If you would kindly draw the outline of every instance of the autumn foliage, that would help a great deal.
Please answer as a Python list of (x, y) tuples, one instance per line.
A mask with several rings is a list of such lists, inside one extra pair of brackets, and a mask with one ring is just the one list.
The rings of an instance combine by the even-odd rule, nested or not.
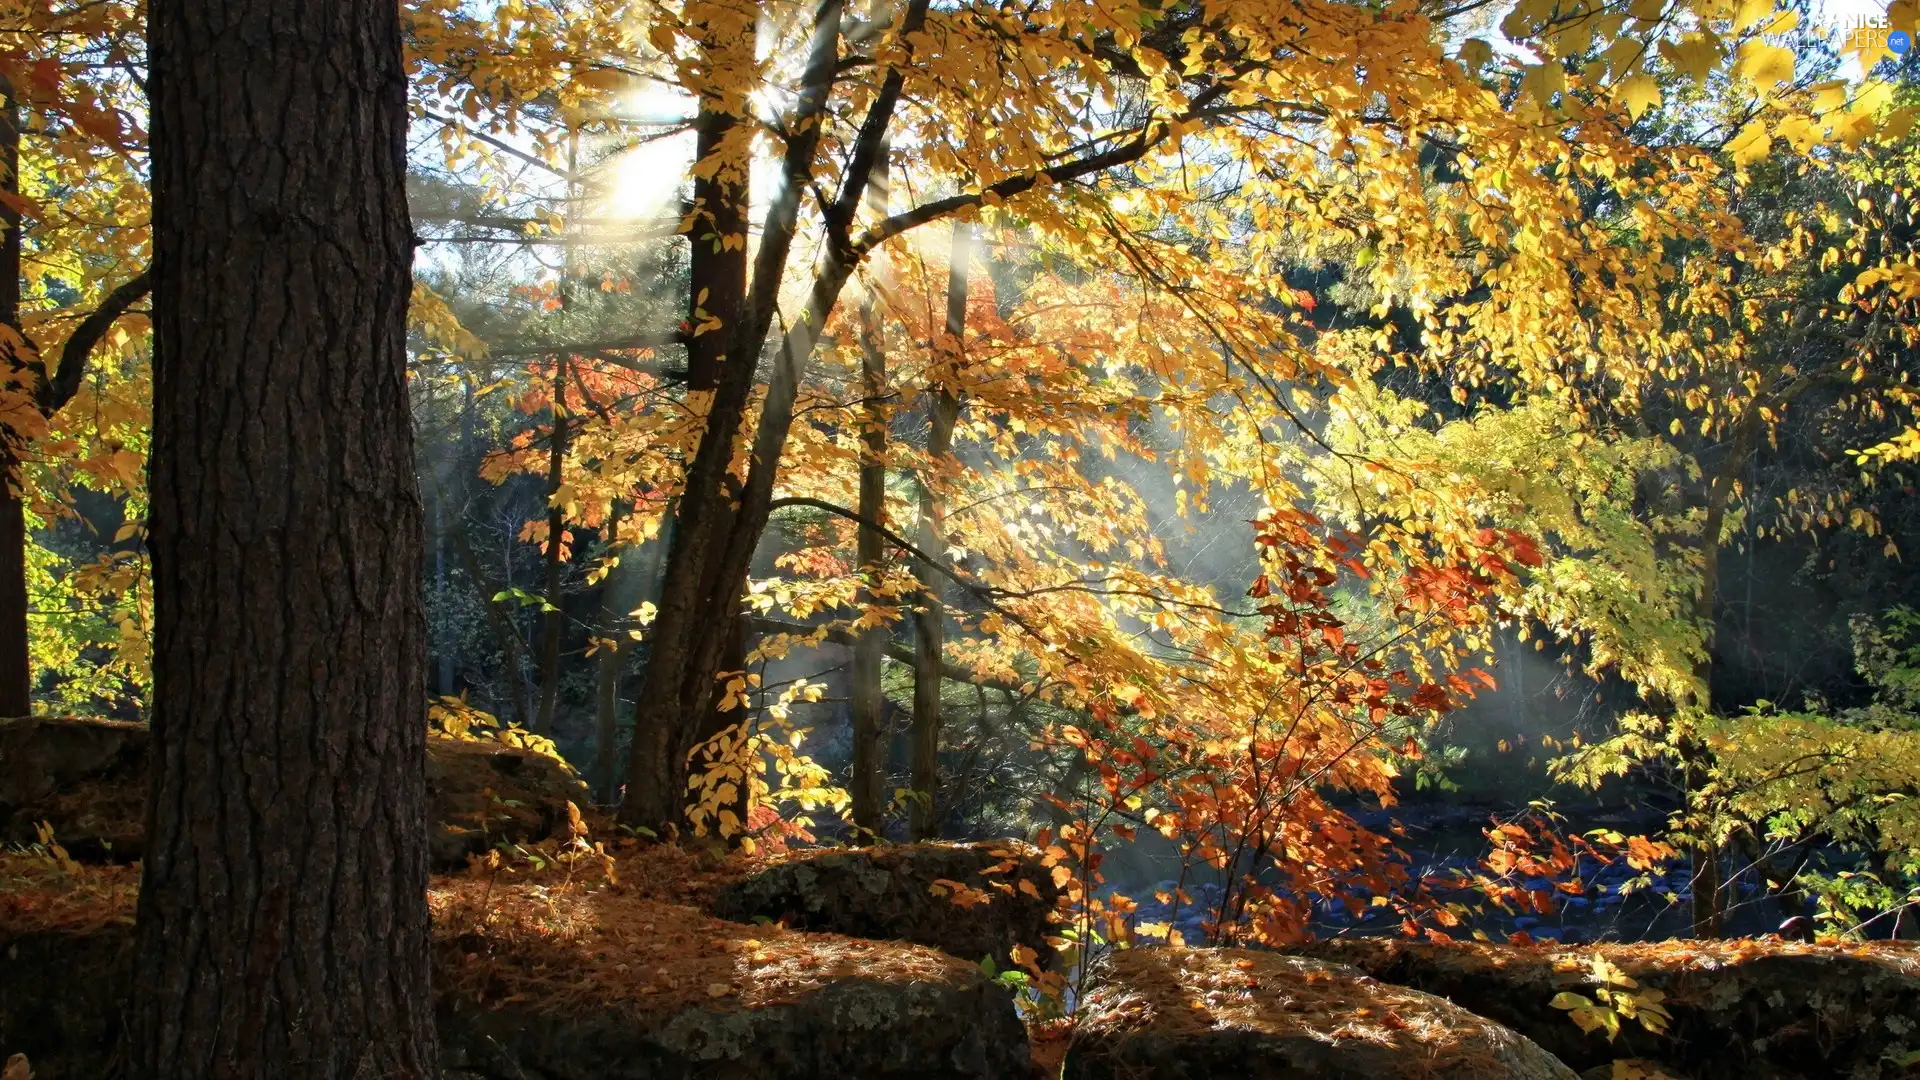
[[(1392, 907), (1410, 931), (1444, 935), (1460, 916), (1340, 804), (1390, 801), (1439, 719), (1497, 680), (1485, 663), (1496, 638), (1548, 641), (1583, 675), (1624, 680), (1647, 706), (1564, 767), (1576, 779), (1677, 769), (1689, 800), (1669, 839), (1702, 857), (1859, 779), (1846, 769), (1773, 802), (1730, 781), (1812, 752), (1856, 760), (1902, 738), (1709, 701), (1717, 552), (1743, 514), (1778, 533), (1879, 526), (1856, 497), (1915, 457), (1913, 155), (1905, 88), (1836, 77), (1793, 13), (1758, 0), (1511, 5), (1495, 28), (1468, 6), (1324, 2), (785, 3), (516, 0), (479, 14), (452, 0), (404, 3), (423, 251), (414, 301), (416, 408), (486, 446), (453, 469), (427, 465), (444, 548), (483, 492), (538, 491), (501, 546), (538, 558), (539, 577), (506, 582), (469, 551), (469, 602), (499, 660), (492, 711), (552, 739), (568, 706), (600, 709), (593, 775), (631, 831), (779, 846), (838, 831), (863, 778), (815, 760), (849, 676), (835, 670), (861, 639), (893, 647), (886, 701), (914, 700), (898, 670), (933, 682), (949, 790), (883, 790), (877, 817), (936, 820), (959, 804), (956, 762), (1010, 761), (1082, 941), (1163, 937), (1103, 882), (1102, 850), (1147, 829), (1229, 884), (1208, 917), (1218, 940), (1296, 940), (1328, 903)], [(119, 322), (70, 404), (44, 409), (45, 356), (146, 259), (139, 88), (119, 73), (142, 49), (132, 6), (10, 4), (0, 65), (36, 123), (8, 206), (25, 214), (32, 275), (0, 407), (34, 523), (76, 517), (76, 485), (120, 500), (112, 550), (81, 564), (39, 550), (25, 572), (58, 602), (36, 608), (35, 659), (64, 700), (138, 708), (147, 684), (141, 477), (148, 375), (138, 312)], [(1846, 460), (1863, 486), (1754, 496), (1741, 467), (1807, 407), (1875, 418), (1880, 436)], [(1566, 873), (1579, 852), (1651, 864), (1672, 849), (1505, 822), (1491, 833), (1490, 901), (1538, 905), (1501, 881)], [(907, 658), (918, 619), (945, 632), (935, 657)], [(567, 702), (566, 677), (592, 668), (597, 698)], [(1805, 198), (1780, 213), (1755, 209), (1791, 182)]]

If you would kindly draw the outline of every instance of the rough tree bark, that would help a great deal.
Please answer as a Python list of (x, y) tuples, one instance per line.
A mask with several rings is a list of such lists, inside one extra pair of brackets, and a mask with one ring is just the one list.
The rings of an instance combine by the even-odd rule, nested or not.
[[(695, 737), (693, 770), (704, 772), (719, 766), (738, 765), (744, 770), (760, 768), (759, 755), (744, 742), (747, 732), (741, 731), (727, 743), (713, 742), (723, 734), (750, 720), (752, 710), (741, 704), (722, 710), (723, 697), (716, 693), (702, 725)], [(716, 837), (728, 848), (737, 847), (746, 833), (752, 801), (751, 779), (743, 772), (731, 789), (731, 797), (720, 799), (714, 807), (715, 821), (708, 834)], [(746, 674), (751, 621), (743, 610), (730, 617), (718, 672), (721, 681)], [(695, 793), (691, 789), (682, 796), (690, 805), (694, 800)], [(727, 790), (724, 780), (715, 793)]]
[[(910, 838), (916, 841), (936, 838), (939, 831), (938, 792), (939, 787), (938, 756), (942, 719), (941, 699), (945, 616), (944, 576), (923, 563), (916, 566), (923, 598), (915, 616), (916, 653), (912, 731), (912, 793), (909, 817)], [(943, 557), (943, 509), (932, 473), (942, 471), (951, 452), (952, 433), (957, 419), (958, 402), (949, 382), (963, 355), (971, 244), (970, 225), (958, 223), (952, 234), (944, 339), (936, 349), (936, 361), (929, 375), (928, 475), (922, 477), (919, 508), (919, 547), (934, 559)]]
[[(860, 307), (864, 424), (857, 511), (864, 523), (858, 528), (856, 553), (859, 570), (865, 582), (856, 600), (863, 605), (877, 602), (871, 586), (884, 571), (884, 539), (877, 526), (886, 526), (885, 491), (888, 410), (886, 406), (887, 380), (884, 327), (876, 293), (884, 285), (881, 270), (875, 267)], [(884, 624), (859, 630), (854, 643), (850, 679), (850, 700), (852, 747), (849, 791), (856, 843), (867, 843), (879, 834), (885, 805), (881, 763), (884, 699), (881, 676), (892, 631)], [(886, 213), (888, 152), (884, 143), (869, 182), (868, 205), (879, 217)]]
[(423, 516), (414, 473), (404, 360), (412, 242), (404, 191), (406, 102), (398, 7), (385, 0), (153, 0), (150, 8), (155, 329), (151, 536), (156, 615), (153, 771), (128, 1038), (132, 1074), (144, 1080), (438, 1079), (429, 972), (425, 779), (425, 632), (421, 594)]
[[(28, 626), (29, 602), (25, 579), (26, 533), (24, 515), (24, 477), (19, 473), (23, 440), (9, 427), (0, 424), (0, 717), (27, 716), (31, 710), (31, 675)], [(20, 215), (13, 206), (0, 202), (0, 296), (0, 325), (11, 329), (15, 338), (24, 344), (19, 328), (21, 252)], [(4, 107), (0, 107), (0, 184), (10, 193), (18, 190), (19, 112), (10, 87), (0, 80), (0, 93), (5, 95)], [(35, 380), (24, 356), (9, 347), (0, 362), (0, 387), (14, 386), (17, 392), (30, 391)]]

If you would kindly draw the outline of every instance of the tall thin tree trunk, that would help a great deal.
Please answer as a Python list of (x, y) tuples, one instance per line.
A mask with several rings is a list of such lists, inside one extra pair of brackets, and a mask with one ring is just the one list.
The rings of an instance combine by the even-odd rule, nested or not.
[[(1697, 939), (1716, 939), (1722, 936), (1720, 849), (1712, 836), (1713, 815), (1708, 788), (1711, 771), (1711, 758), (1702, 741), (1691, 731), (1684, 732), (1679, 744), (1691, 827), (1697, 838), (1689, 853), (1692, 873), (1690, 881), (1692, 934)], [(1715, 477), (1701, 540), (1702, 578), (1693, 616), (1704, 627), (1706, 655), (1695, 665), (1695, 677), (1701, 688), (1695, 710), (1703, 714), (1712, 708), (1711, 691), (1717, 593), (1719, 534), (1724, 521), (1725, 497), (1720, 491), (1720, 477)]]
[[(830, 241), (817, 262), (805, 305), (774, 334), (780, 287), (791, 255), (803, 194), (813, 190), (820, 138), (839, 66), (844, 0), (824, 0), (814, 8), (813, 35), (785, 126), (788, 133), (777, 190), (762, 220), (745, 308), (727, 326), (726, 360), (706, 414), (706, 428), (690, 463), (677, 508), (663, 589), (637, 721), (628, 785), (619, 816), (624, 824), (680, 829), (687, 750), (710, 711), (734, 613), (738, 613), (753, 557), (768, 518), (806, 363), (848, 279), (864, 254), (846, 240), (881, 141), (904, 88), (904, 72), (894, 68), (882, 76), (849, 154), (839, 193), (828, 207)], [(763, 352), (773, 342), (772, 368), (748, 448), (748, 471), (743, 483), (732, 472)], [(901, 13), (900, 31), (911, 36), (924, 26), (929, 0), (908, 0)]]
[(405, 195), (407, 108), (398, 8), (388, 0), (153, 0), (150, 7), (155, 371), (150, 530), (156, 615), (151, 789), (129, 1028), (132, 1074), (143, 1080), (436, 1080), (440, 1076), (429, 985), (424, 706), (426, 683), (422, 532), (405, 374), (412, 238)]
[[(910, 835), (915, 841), (936, 838), (940, 829), (938, 756), (942, 719), (941, 696), (945, 607), (943, 597), (945, 579), (932, 566), (917, 565), (923, 598), (915, 619), (916, 636), (913, 722), (912, 799), (909, 817)], [(955, 225), (952, 239), (944, 339), (936, 352), (938, 358), (929, 376), (928, 474), (921, 479), (919, 547), (931, 557), (941, 558), (944, 547), (943, 510), (933, 473), (943, 469), (948, 458), (959, 405), (950, 383), (963, 356), (971, 230), (965, 222)]]
[[(431, 527), (434, 543), (433, 568), (434, 595), (437, 602), (443, 602), (447, 594), (447, 555), (446, 524), (443, 505), (439, 499), (434, 499)], [(458, 638), (447, 629), (443, 629), (437, 643), (435, 693), (445, 696), (455, 694), (456, 643)]]
[(608, 527), (608, 549), (618, 561), (607, 573), (602, 594), (600, 632), (612, 642), (600, 652), (597, 676), (596, 699), (597, 708), (592, 791), (601, 803), (613, 803), (617, 789), (616, 752), (620, 680), (633, 643), (629, 633), (631, 611), (637, 606), (639, 589), (643, 580), (643, 544), (630, 542), (622, 546), (618, 540), (623, 508), (616, 504)]
[[(883, 285), (882, 268), (875, 265), (860, 310), (864, 420), (862, 456), (858, 482), (858, 512), (863, 522), (857, 533), (857, 561), (864, 583), (855, 600), (858, 606), (878, 603), (872, 588), (885, 569), (882, 533), (864, 523), (886, 526), (885, 490), (888, 410), (886, 406), (887, 380), (884, 329), (876, 293)], [(852, 756), (849, 790), (856, 843), (870, 842), (880, 831), (884, 801), (881, 764), (884, 702), (881, 677), (892, 630), (884, 624), (859, 630), (853, 648), (850, 693)], [(887, 150), (883, 148), (868, 188), (868, 205), (878, 215), (885, 215), (887, 204)]]
[[(1710, 715), (1713, 707), (1711, 691), (1719, 582), (1720, 544), (1735, 481), (1756, 444), (1761, 431), (1760, 401), (1753, 401), (1735, 428), (1727, 461), (1711, 480), (1701, 540), (1701, 584), (1694, 603), (1694, 619), (1703, 629), (1704, 655), (1694, 669), (1700, 696), (1694, 707), (1697, 714)], [(1694, 937), (1713, 940), (1723, 936), (1721, 851), (1712, 834), (1716, 814), (1710, 783), (1713, 762), (1702, 740), (1690, 731), (1679, 741), (1691, 828), (1699, 836), (1692, 848), (1691, 913)]]
[[(676, 527), (667, 536), (667, 575), (661, 594), (661, 618), (673, 637), (654, 636), (639, 701), (622, 821), (664, 831), (678, 829), (684, 805), (688, 758), (706, 721), (730, 621), (739, 610), (741, 587), (702, 591), (698, 609), (684, 614), (698, 628), (689, 642), (673, 625), (681, 613), (672, 599), (707, 575), (702, 566), (716, 553), (705, 548), (733, 530), (736, 511), (731, 496), (709, 469), (694, 476), (675, 508), (675, 522), (690, 511), (706, 519), (699, 550), (685, 547), (692, 538)], [(729, 362), (746, 366), (745, 379), (759, 358), (757, 342), (750, 356), (739, 345), (749, 305), (748, 221), (750, 212), (751, 136), (743, 121), (752, 115), (746, 80), (718, 80), (717, 91), (701, 98), (695, 122), (696, 160), (712, 166), (696, 172), (693, 187), (687, 317), (688, 391), (706, 399), (709, 428), (701, 449), (711, 456), (719, 450), (704, 443), (724, 439), (729, 459), (740, 416), (717, 406)], [(688, 5), (688, 19), (709, 69), (750, 68), (757, 45), (757, 14), (749, 4), (698, 3)], [(698, 668), (706, 670), (705, 686), (675, 688)]]
[(512, 723), (524, 729), (528, 727), (527, 695), (524, 678), (523, 641), (512, 614), (495, 597), (499, 591), (490, 582), (473, 549), (463, 519), (455, 525), (452, 535), (454, 551), (482, 602), (503, 654), (503, 662), (507, 667)]
[(552, 428), (546, 491), (548, 501), (544, 601), (540, 662), (538, 680), (540, 696), (533, 731), (551, 736), (558, 694), (559, 673), (564, 629), (564, 613), (561, 606), (563, 565), (560, 540), (565, 524), (564, 506), (557, 498), (563, 482), (569, 435), (569, 421), (565, 405), (565, 360), (556, 356), (552, 387)]
[[(530, 727), (523, 655), (526, 649), (513, 614), (494, 598), (500, 591), (493, 586), (474, 549), (466, 528), (464, 508), (456, 517), (450, 531), (455, 555), (478, 595), (502, 650), (503, 662), (506, 667), (512, 723), (524, 729)], [(463, 394), (460, 445), (454, 474), (464, 479), (472, 474), (469, 465), (475, 438), (477, 398), (475, 381), (470, 371), (463, 371), (461, 377)], [(437, 488), (437, 494), (442, 502), (448, 501), (444, 488)], [(458, 505), (465, 508), (466, 502), (463, 496)]]
[[(0, 424), (0, 717), (26, 716), (31, 712), (32, 677), (29, 654), (29, 599), (26, 586), (25, 480), (19, 469), (24, 442), (17, 433)], [(6, 233), (0, 240), (0, 324), (19, 332), (21, 251), (20, 216), (13, 206), (0, 202), (0, 226)], [(0, 79), (0, 94), (6, 97), (0, 111), (0, 182), (9, 193), (18, 191), (19, 114), (10, 86)], [(10, 353), (0, 361), (0, 383), (11, 383), (28, 393), (37, 391), (35, 374)]]
[[(441, 476), (441, 463), (438, 453), (434, 453), (426, 464), (430, 480), (426, 490), (430, 491), (430, 531), (433, 541), (433, 578), (435, 603), (446, 603), (448, 576), (447, 532), (449, 525), (446, 510), (446, 492)], [(452, 620), (446, 618), (433, 650), (436, 661), (435, 694), (450, 695), (455, 693), (455, 674), (457, 663), (458, 635), (451, 632)], [(428, 378), (428, 416), (432, 415), (433, 387), (436, 380)]]
[[(741, 770), (731, 798), (723, 800), (716, 809), (716, 834), (727, 847), (736, 847), (745, 834), (751, 803), (751, 775), (760, 768), (759, 756), (746, 748), (744, 742), (747, 732), (741, 731), (736, 756), (730, 756), (715, 747), (709, 747), (713, 752), (695, 755), (697, 770), (737, 764)], [(728, 627), (720, 668), (721, 676), (745, 675), (749, 647), (748, 618), (742, 610), (734, 615)], [(749, 722), (751, 710), (744, 701), (724, 710), (719, 707), (725, 699), (717, 694), (695, 741), (696, 745), (708, 744), (729, 729)], [(690, 789), (682, 793), (683, 803), (694, 803), (695, 792)], [(724, 817), (728, 812), (734, 816), (730, 823)]]

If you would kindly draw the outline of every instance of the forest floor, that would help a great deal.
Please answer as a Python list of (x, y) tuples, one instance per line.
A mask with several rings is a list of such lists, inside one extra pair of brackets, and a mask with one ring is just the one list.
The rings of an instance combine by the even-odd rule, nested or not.
[[(578, 845), (546, 848), (536, 861), (476, 860), (469, 873), (435, 876), (431, 889), (437, 992), (448, 1006), (530, 1029), (532, 1017), (738, 1015), (778, 1016), (846, 983), (930, 987), (952, 1008), (984, 983), (979, 965), (928, 947), (721, 920), (708, 907), (718, 891), (780, 858), (718, 858), (671, 847), (627, 848), (605, 856)], [(1347, 966), (1385, 1002), (1398, 986), (1427, 991), (1526, 1036), (1576, 1070), (1603, 1069), (1615, 1061), (1660, 1062), (1666, 1075), (1697, 1080), (1857, 1075), (1887, 1080), (1920, 1075), (1920, 947), (1907, 943), (1795, 943), (1763, 938), (1714, 943), (1682, 941), (1596, 947), (1441, 945), (1377, 939), (1322, 943), (1302, 950)], [(14, 851), (0, 856), (0, 944), (54, 936), (125, 938), (134, 921), (138, 867), (63, 863), (44, 854)], [(1057, 1077), (1076, 1037), (1071, 1026), (1055, 1021), (1000, 1031), (1036, 1076)], [(1592, 1000), (1619, 975), (1632, 983), (1616, 1037), (1582, 1031), (1555, 997), (1575, 992)], [(1311, 1025), (1314, 1000), (1339, 1013), (1320, 1026), (1343, 1030), (1369, 1013), (1347, 992), (1295, 995), (1294, 1018)], [(47, 1032), (31, 1039), (0, 988), (0, 1050), (47, 1051)], [(1161, 987), (1145, 999), (1209, 1001), (1226, 1024), (1236, 1013), (1219, 1010), (1220, 986)], [(1666, 1032), (1635, 1022), (1629, 1013), (1650, 989), (1670, 1013)], [(45, 987), (55, 974), (17, 970), (7, 982)], [(46, 1080), (89, 1075), (47, 1058)], [(1156, 1039), (1194, 1035), (1175, 1025), (1153, 1032)], [(1290, 992), (1278, 985), (1233, 992)]]
[[(1851, 1076), (1871, 1080), (1920, 1077), (1920, 947), (1908, 943), (1668, 942), (1621, 945), (1422, 943), (1380, 938), (1321, 941), (1294, 950), (1343, 965), (1341, 994), (1272, 966), (1272, 954), (1206, 952), (1181, 963), (1097, 963), (1073, 1023), (1022, 1016), (981, 958), (1022, 942), (1043, 953), (1056, 886), (1030, 850), (1011, 842), (732, 854), (623, 840), (602, 816), (578, 810), (579, 782), (546, 757), (502, 745), (434, 739), (430, 769), (436, 873), (430, 887), (436, 988), (451, 1079), (516, 1080), (522, 1075), (650, 1080), (706, 1076), (716, 1053), (758, 1077), (1090, 1076), (1085, 1035), (1096, 1028), (1110, 1050), (1143, 1053), (1200, 1036), (1170, 1002), (1196, 1002), (1217, 1035), (1397, 1045), (1408, 1062), (1444, 1049), (1433, 1037), (1356, 1021), (1391, 1014), (1396, 987), (1433, 994), (1459, 1008), (1458, 1035), (1492, 1024), (1587, 1072), (1624, 1060), (1655, 1061), (1686, 1080)], [(0, 759), (23, 765), (0, 776), (0, 803), (9, 807), (0, 875), (0, 1053), (29, 1052), (40, 1080), (95, 1080), (117, 1037), (139, 884), (140, 816), (145, 729), (80, 721), (0, 725)], [(1666, 1010), (1666, 1024), (1641, 1023), (1647, 1003)], [(971, 882), (963, 893), (929, 887), (952, 877)], [(1251, 993), (1280, 1013), (1227, 999)], [(1115, 992), (1099, 997), (1099, 979), (1118, 973)], [(1255, 1019), (1286, 1014), (1287, 1031)]]
[[(435, 875), (429, 891), (440, 977), (454, 980), (447, 988), (486, 1001), (536, 997), (560, 1009), (633, 1000), (654, 1011), (734, 997), (749, 1008), (780, 1004), (837, 978), (855, 975), (904, 980), (945, 981), (977, 971), (977, 966), (921, 946), (725, 921), (706, 912), (707, 897), (721, 884), (753, 872), (766, 861), (739, 857), (716, 861), (670, 847), (654, 847), (608, 858), (493, 865), (482, 859), (469, 874)], [(65, 863), (36, 853), (0, 852), (0, 938), (32, 933), (89, 931), (133, 924), (139, 885), (139, 866)]]

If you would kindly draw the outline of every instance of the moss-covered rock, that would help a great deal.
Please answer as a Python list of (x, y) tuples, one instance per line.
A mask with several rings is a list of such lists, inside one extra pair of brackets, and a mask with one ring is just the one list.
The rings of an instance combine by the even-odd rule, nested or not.
[(1241, 950), (1154, 947), (1114, 953), (1086, 1004), (1063, 1070), (1067, 1080), (1117, 1080), (1140, 1077), (1169, 1080), (1233, 1077), (1239, 1080), (1412, 1080), (1577, 1080), (1571, 1069), (1523, 1036), (1432, 995), (1380, 983), (1358, 971), (1312, 959)]
[[(0, 721), (0, 840), (22, 844), (34, 840), (36, 824), (45, 821), (71, 856), (82, 861), (133, 861), (143, 852), (149, 730), (144, 724), (86, 719), (32, 718)], [(536, 842), (560, 833), (568, 824), (567, 802), (588, 808), (587, 788), (558, 759), (490, 741), (428, 738), (429, 851), (436, 867), (454, 869), (495, 841)]]
[(714, 914), (738, 922), (770, 921), (794, 928), (927, 945), (976, 964), (990, 955), (1001, 968), (1008, 967), (1012, 945), (1023, 945), (1034, 950), (1044, 964), (1054, 954), (1046, 941), (1058, 893), (1050, 869), (1041, 865), (1040, 854), (1030, 846), (1010, 840), (969, 844), (922, 844), (796, 853), (791, 859), (717, 887), (710, 901)]
[[(1569, 948), (1375, 940), (1323, 941), (1297, 950), (1355, 966), (1384, 981), (1432, 992), (1526, 1035), (1577, 1069), (1593, 1069), (1623, 1058), (1647, 1059), (1695, 1080), (1893, 1080), (1920, 1076), (1920, 948), (1891, 942), (1845, 945), (1753, 940), (1721, 942), (1682, 941)], [(1562, 990), (1594, 997), (1593, 958), (1601, 957), (1644, 988), (1659, 989), (1672, 1019), (1666, 1034), (1655, 1034), (1628, 1019), (1612, 1043), (1601, 1032), (1584, 1033), (1550, 1002)]]
[(586, 785), (557, 758), (488, 741), (429, 737), (427, 764), (430, 858), (437, 868), (460, 868), (470, 853), (478, 853), (497, 842), (531, 843), (567, 834), (569, 801), (581, 809), (595, 836), (607, 834), (606, 822), (594, 813)]

